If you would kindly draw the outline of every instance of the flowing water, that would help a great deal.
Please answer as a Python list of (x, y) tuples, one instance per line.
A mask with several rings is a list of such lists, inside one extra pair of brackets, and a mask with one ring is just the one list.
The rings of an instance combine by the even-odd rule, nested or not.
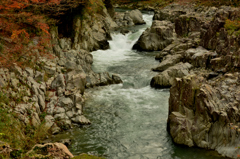
[(102, 72), (107, 71), (111, 73), (119, 74), (123, 81), (123, 84), (107, 86), (93, 89), (89, 91), (92, 95), (86, 103), (84, 112), (86, 117), (90, 119), (92, 123), (90, 126), (84, 126), (80, 128), (76, 128), (58, 136), (61, 138), (70, 138), (74, 141), (69, 150), (76, 155), (82, 153), (87, 153), (104, 156), (110, 159), (169, 159), (210, 159), (221, 158), (216, 156), (214, 152), (193, 148), (182, 147), (174, 145), (169, 135), (166, 130), (167, 117), (168, 113), (168, 106), (169, 90), (165, 89), (161, 90), (153, 89), (149, 86), (151, 78), (157, 74), (150, 70), (159, 63), (153, 59), (156, 53), (136, 52), (131, 50), (133, 45), (145, 29), (151, 25), (153, 15), (149, 14), (143, 14), (144, 19), (147, 23), (146, 25), (130, 28), (133, 32), (126, 35), (125, 36), (119, 33), (113, 33), (109, 50), (100, 50), (92, 52), (94, 59), (93, 69), (97, 72)]

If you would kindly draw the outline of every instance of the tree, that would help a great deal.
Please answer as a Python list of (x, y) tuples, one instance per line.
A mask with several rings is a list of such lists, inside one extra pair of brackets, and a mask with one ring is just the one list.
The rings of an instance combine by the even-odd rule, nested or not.
[[(32, 60), (31, 56), (37, 57), (45, 53), (46, 48), (49, 46), (50, 40), (49, 31), (48, 33), (49, 28), (43, 15), (39, 15), (28, 11), (28, 8), (32, 6), (52, 6), (60, 4), (60, 0), (47, 0), (49, 1), (43, 0), (2, 0), (0, 3), (0, 42), (1, 46), (0, 59), (0, 64), (5, 67), (11, 66), (11, 64), (16, 63), (20, 64), (23, 63), (23, 59), (28, 59)], [(33, 37), (35, 41), (33, 43)]]

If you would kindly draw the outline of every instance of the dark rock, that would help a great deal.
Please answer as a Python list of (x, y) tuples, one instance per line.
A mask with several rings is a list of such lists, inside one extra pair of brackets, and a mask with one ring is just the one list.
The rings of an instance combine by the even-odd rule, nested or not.
[(119, 76), (115, 74), (113, 74), (112, 77), (114, 83), (117, 84), (123, 83), (123, 82)]
[(130, 32), (129, 30), (125, 29), (121, 29), (120, 33), (124, 35), (125, 35)]
[(210, 72), (207, 77), (207, 80), (217, 77), (219, 74), (219, 73), (214, 72)]

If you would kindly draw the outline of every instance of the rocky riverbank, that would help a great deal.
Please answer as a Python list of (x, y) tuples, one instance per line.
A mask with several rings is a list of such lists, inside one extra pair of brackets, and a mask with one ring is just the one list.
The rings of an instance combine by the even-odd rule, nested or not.
[[(34, 129), (41, 127), (42, 131), (52, 134), (56, 134), (64, 130), (70, 129), (75, 125), (83, 125), (92, 123), (84, 116), (83, 108), (86, 97), (85, 93), (85, 89), (98, 86), (103, 86), (111, 84), (117, 84), (122, 83), (121, 78), (115, 74), (111, 75), (107, 72), (95, 73), (92, 69), (93, 58), (89, 51), (101, 49), (108, 49), (109, 45), (108, 40), (111, 39), (111, 30), (122, 27), (127, 21), (127, 25), (136, 25), (145, 24), (142, 18), (142, 14), (139, 10), (123, 13), (124, 16), (115, 17), (115, 23), (109, 15), (105, 7), (101, 12), (93, 16), (86, 12), (82, 15), (75, 14), (70, 22), (73, 29), (71, 33), (75, 37), (65, 37), (63, 32), (64, 24), (58, 27), (51, 27), (50, 32), (51, 36), (52, 48), (49, 53), (53, 58), (40, 57), (35, 66), (31, 67), (21, 68), (15, 64), (10, 68), (0, 68), (0, 88), (1, 90), (0, 99), (1, 110), (7, 110), (7, 113), (15, 116), (17, 121), (24, 127), (30, 127)], [(27, 153), (27, 156), (49, 157), (72, 158), (73, 156), (64, 145), (57, 143), (51, 143), (43, 145), (36, 145), (31, 151)], [(22, 150), (16, 150), (11, 148), (8, 143), (2, 142), (3, 147), (0, 152), (5, 157), (13, 156), (17, 152), (21, 154)], [(34, 43), (38, 44), (38, 39), (34, 38)], [(7, 136), (7, 135), (0, 132), (0, 136)]]
[[(191, 147), (195, 146), (200, 148), (213, 149), (217, 151), (222, 155), (227, 157), (236, 158), (240, 151), (238, 148), (240, 142), (239, 133), (239, 124), (240, 120), (239, 115), (240, 104), (239, 97), (239, 77), (239, 37), (238, 28), (231, 23), (235, 21), (239, 18), (239, 9), (226, 6), (219, 7), (187, 6), (182, 6), (178, 4), (172, 4), (160, 10), (155, 10), (154, 20), (151, 28), (145, 31), (136, 44), (138, 50), (150, 51), (157, 50), (161, 51), (155, 58), (161, 62), (151, 70), (159, 72), (159, 75), (152, 77), (151, 86), (157, 88), (170, 88), (169, 110), (168, 123), (168, 130), (174, 142), (178, 144), (182, 144)], [(172, 39), (171, 44), (170, 43), (168, 39)]]

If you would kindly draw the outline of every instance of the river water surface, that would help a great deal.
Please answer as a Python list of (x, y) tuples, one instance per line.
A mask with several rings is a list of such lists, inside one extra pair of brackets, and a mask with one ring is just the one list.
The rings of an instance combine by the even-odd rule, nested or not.
[(143, 16), (147, 24), (130, 28), (133, 32), (126, 35), (125, 36), (119, 33), (113, 33), (109, 50), (100, 50), (92, 52), (94, 59), (93, 69), (97, 72), (102, 72), (106, 71), (120, 75), (123, 81), (123, 84), (114, 85), (102, 87), (95, 89), (89, 90), (89, 94), (93, 94), (86, 103), (84, 113), (87, 118), (91, 120), (92, 124), (81, 128), (76, 128), (58, 136), (62, 138), (71, 138), (73, 142), (69, 150), (75, 155), (82, 153), (88, 153), (106, 157), (110, 159), (199, 159), (215, 159), (220, 157), (215, 156), (215, 152), (207, 151), (195, 148), (190, 148), (174, 145), (169, 135), (166, 130), (167, 117), (168, 113), (168, 106), (169, 90), (165, 89), (161, 90), (153, 89), (149, 86), (151, 78), (157, 73), (152, 72), (151, 68), (157, 65), (159, 62), (154, 60), (155, 53), (136, 52), (131, 50), (132, 47), (144, 30), (151, 25), (153, 14), (144, 14)]

